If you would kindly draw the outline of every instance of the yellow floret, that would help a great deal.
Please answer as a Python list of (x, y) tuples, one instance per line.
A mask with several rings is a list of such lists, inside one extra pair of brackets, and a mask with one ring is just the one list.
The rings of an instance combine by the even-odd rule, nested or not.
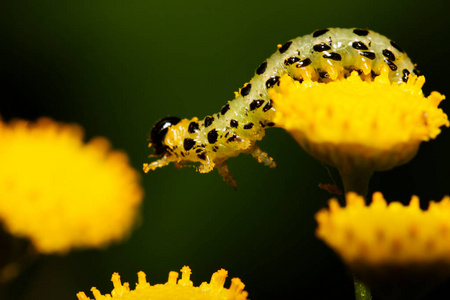
[(34, 123), (17, 121), (10, 124), (0, 123), (0, 219), (7, 231), (16, 236), (28, 238), (40, 253), (64, 253), (73, 248), (102, 247), (113, 241), (122, 240), (129, 232), (138, 217), (138, 211), (143, 195), (138, 173), (130, 167), (126, 153), (110, 150), (109, 142), (104, 138), (95, 138), (87, 143), (83, 143), (83, 135), (80, 126), (60, 124), (48, 119), (42, 119)]
[[(94, 286), (91, 290), (96, 300), (118, 299), (129, 300), (166, 300), (170, 299), (185, 300), (246, 300), (248, 295), (244, 288), (245, 286), (239, 278), (232, 278), (230, 289), (224, 288), (224, 285), (228, 272), (222, 269), (214, 273), (211, 278), (210, 283), (203, 282), (199, 287), (195, 287), (190, 279), (191, 269), (185, 265), (181, 270), (182, 274), (182, 278), (177, 281), (178, 273), (173, 271), (169, 273), (168, 283), (151, 285), (146, 280), (146, 275), (142, 271), (138, 273), (138, 282), (134, 290), (130, 290), (128, 283), (121, 284), (119, 273), (114, 273), (112, 277), (114, 288), (110, 294), (102, 295)], [(79, 300), (92, 300), (83, 292), (79, 292), (77, 296)]]

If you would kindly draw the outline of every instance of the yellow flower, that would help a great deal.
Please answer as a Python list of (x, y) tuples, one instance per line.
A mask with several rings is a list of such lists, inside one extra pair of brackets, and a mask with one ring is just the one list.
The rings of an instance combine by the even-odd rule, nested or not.
[(408, 285), (410, 290), (412, 284), (419, 279), (424, 284), (441, 278), (450, 275), (450, 197), (446, 196), (439, 202), (431, 202), (426, 212), (419, 208), (419, 198), (413, 195), (409, 205), (405, 206), (398, 202), (387, 204), (381, 193), (377, 192), (373, 194), (371, 205), (366, 206), (364, 198), (354, 193), (347, 193), (346, 198), (347, 205), (344, 209), (339, 205), (336, 199), (331, 199), (329, 203), (329, 210), (323, 209), (316, 214), (316, 219), (319, 225), (316, 234), (338, 253), (355, 275), (369, 283), (387, 282), (391, 285)]
[(28, 238), (40, 253), (64, 253), (73, 248), (102, 247), (112, 242), (123, 239), (131, 229), (136, 220), (143, 193), (137, 172), (129, 166), (128, 159), (125, 153), (110, 150), (109, 142), (103, 138), (95, 138), (86, 144), (82, 141), (83, 136), (81, 128), (75, 125), (64, 125), (48, 119), (41, 119), (34, 123), (17, 121), (10, 124), (0, 123), (0, 219), (7, 231), (16, 236)]
[(365, 77), (364, 81), (354, 71), (349, 77), (327, 83), (322, 83), (306, 80), (301, 83), (285, 75), (281, 78), (279, 87), (272, 88), (269, 92), (276, 108), (274, 122), (288, 131), (305, 150), (318, 159), (338, 168), (341, 174), (362, 170), (369, 172), (386, 170), (407, 162), (414, 157), (421, 142), (433, 139), (440, 133), (440, 126), (449, 126), (447, 115), (437, 106), (445, 97), (437, 92), (433, 92), (425, 99), (421, 89), (425, 81), (424, 77), (410, 76), (408, 82), (399, 84), (390, 82), (388, 69), (384, 69), (372, 82), (371, 77)]
[[(194, 287), (190, 277), (191, 271), (189, 267), (185, 266), (180, 270), (182, 273), (182, 277), (177, 283), (178, 273), (173, 271), (169, 273), (168, 283), (162, 284), (156, 284), (152, 286), (146, 281), (146, 275), (142, 271), (138, 273), (138, 282), (134, 290), (130, 290), (128, 282), (121, 284), (119, 273), (114, 273), (111, 280), (113, 282), (114, 288), (110, 294), (102, 295), (94, 286), (91, 290), (96, 300), (118, 299), (129, 300), (167, 300), (171, 299), (184, 300), (246, 300), (248, 295), (244, 290), (244, 285), (239, 278), (232, 278), (230, 289), (224, 288), (224, 283), (228, 272), (222, 269), (214, 273), (211, 278), (210, 283), (203, 282), (199, 287)], [(79, 300), (92, 300), (83, 292), (79, 292), (77, 296)]]
[(346, 262), (350, 264), (360, 262), (370, 265), (424, 263), (439, 261), (450, 263), (450, 197), (446, 197), (440, 202), (431, 202), (429, 207), (425, 212), (419, 208), (419, 200), (417, 196), (413, 196), (409, 205), (405, 206), (398, 202), (387, 204), (381, 193), (373, 193), (372, 203), (366, 207), (363, 197), (353, 193), (348, 193), (346, 197), (347, 204), (345, 208), (340, 207), (336, 199), (331, 199), (328, 211), (324, 209), (316, 214), (316, 218), (319, 224), (317, 235), (339, 253)]

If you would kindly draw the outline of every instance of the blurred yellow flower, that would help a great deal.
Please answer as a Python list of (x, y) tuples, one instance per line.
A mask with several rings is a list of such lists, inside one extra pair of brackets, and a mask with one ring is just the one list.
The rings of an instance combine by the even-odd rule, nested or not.
[[(168, 283), (162, 284), (156, 284), (152, 286), (146, 280), (146, 275), (142, 271), (138, 273), (138, 282), (134, 290), (130, 290), (128, 283), (121, 284), (119, 273), (114, 273), (111, 280), (113, 282), (114, 288), (110, 294), (102, 295), (94, 286), (91, 290), (96, 300), (118, 299), (129, 300), (166, 300), (170, 299), (185, 300), (246, 300), (248, 295), (244, 288), (245, 286), (239, 278), (232, 278), (230, 289), (224, 288), (224, 285), (228, 272), (222, 269), (214, 273), (211, 278), (210, 283), (203, 282), (199, 287), (194, 287), (190, 277), (191, 271), (189, 267), (185, 266), (180, 270), (182, 273), (182, 278), (177, 281), (178, 273), (173, 271), (169, 273)], [(92, 300), (83, 292), (77, 294), (78, 300)]]
[(60, 124), (48, 119), (41, 119), (34, 123), (19, 120), (8, 124), (0, 122), (0, 219), (7, 231), (16, 236), (28, 238), (40, 253), (64, 253), (73, 248), (102, 247), (112, 242), (123, 239), (131, 229), (136, 220), (143, 195), (138, 173), (130, 167), (126, 154), (118, 151), (111, 151), (109, 143), (105, 138), (95, 138), (85, 144), (80, 126)]
[(409, 205), (405, 206), (398, 202), (391, 202), (388, 206), (381, 193), (377, 192), (373, 194), (371, 205), (366, 206), (364, 198), (354, 193), (348, 193), (346, 197), (347, 207), (341, 208), (336, 199), (330, 199), (329, 210), (324, 209), (315, 214), (319, 225), (316, 234), (335, 250), (348, 264), (363, 263), (368, 265), (391, 264), (401, 265), (415, 263), (427, 263), (439, 261), (450, 263), (450, 197), (445, 197), (439, 202), (431, 202), (428, 209), (424, 211), (420, 209), (418, 196), (413, 196)]
[(335, 198), (329, 201), (329, 210), (323, 209), (316, 214), (318, 225), (316, 235), (323, 240), (336, 252), (350, 268), (355, 275), (373, 286), (390, 286), (388, 294), (393, 295), (393, 287), (407, 286), (402, 292), (414, 293), (419, 287), (435, 283), (445, 277), (450, 275), (450, 197), (446, 196), (439, 202), (430, 202), (428, 209), (424, 211), (419, 206), (419, 199), (416, 195), (412, 197), (409, 205), (404, 205), (398, 202), (387, 204), (381, 193), (377, 192), (373, 194), (371, 205), (366, 206), (364, 198), (354, 193), (348, 193), (346, 197), (347, 207), (341, 207)]
[(421, 142), (433, 139), (440, 133), (440, 126), (449, 126), (447, 115), (437, 106), (445, 97), (437, 92), (433, 92), (425, 99), (421, 89), (425, 81), (424, 77), (410, 76), (408, 82), (399, 84), (390, 82), (388, 69), (384, 69), (373, 81), (370, 76), (362, 80), (355, 71), (349, 77), (326, 83), (322, 83), (306, 80), (301, 83), (285, 75), (281, 78), (279, 86), (268, 91), (276, 108), (274, 122), (288, 131), (305, 150), (318, 159), (338, 168), (342, 174), (356, 169), (372, 172), (386, 170), (407, 162), (414, 157)]

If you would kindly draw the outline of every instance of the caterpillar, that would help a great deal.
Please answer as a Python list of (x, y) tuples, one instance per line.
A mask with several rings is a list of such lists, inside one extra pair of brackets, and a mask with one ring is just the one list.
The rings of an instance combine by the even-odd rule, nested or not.
[(396, 83), (406, 82), (411, 72), (419, 74), (405, 52), (393, 41), (373, 31), (355, 28), (350, 29), (329, 28), (315, 31), (311, 34), (296, 38), (277, 46), (277, 51), (257, 68), (253, 78), (235, 93), (235, 99), (224, 105), (218, 113), (208, 116), (201, 120), (195, 117), (191, 119), (182, 119), (172, 116), (161, 119), (152, 127), (149, 146), (155, 151), (150, 157), (161, 157), (157, 160), (143, 165), (144, 173), (167, 165), (173, 161), (179, 168), (188, 162), (199, 162), (198, 172), (206, 173), (216, 168), (225, 181), (236, 189), (236, 183), (228, 169), (227, 159), (243, 153), (251, 154), (259, 162), (273, 168), (277, 165), (269, 155), (261, 150), (256, 143), (264, 137), (266, 128), (277, 126), (272, 121), (275, 110), (267, 90), (277, 84), (280, 77), (285, 74), (301, 82), (306, 79), (327, 83), (345, 77), (355, 70), (363, 79), (369, 75), (372, 79), (379, 75), (382, 68), (389, 67), (389, 80)]

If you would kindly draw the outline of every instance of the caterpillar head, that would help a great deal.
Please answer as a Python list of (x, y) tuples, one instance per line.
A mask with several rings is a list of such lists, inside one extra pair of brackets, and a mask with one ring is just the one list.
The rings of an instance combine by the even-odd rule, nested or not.
[(150, 142), (154, 150), (155, 155), (163, 156), (167, 152), (167, 148), (164, 142), (167, 133), (170, 126), (178, 124), (181, 120), (179, 117), (170, 116), (162, 119), (157, 122), (153, 127), (150, 136)]

